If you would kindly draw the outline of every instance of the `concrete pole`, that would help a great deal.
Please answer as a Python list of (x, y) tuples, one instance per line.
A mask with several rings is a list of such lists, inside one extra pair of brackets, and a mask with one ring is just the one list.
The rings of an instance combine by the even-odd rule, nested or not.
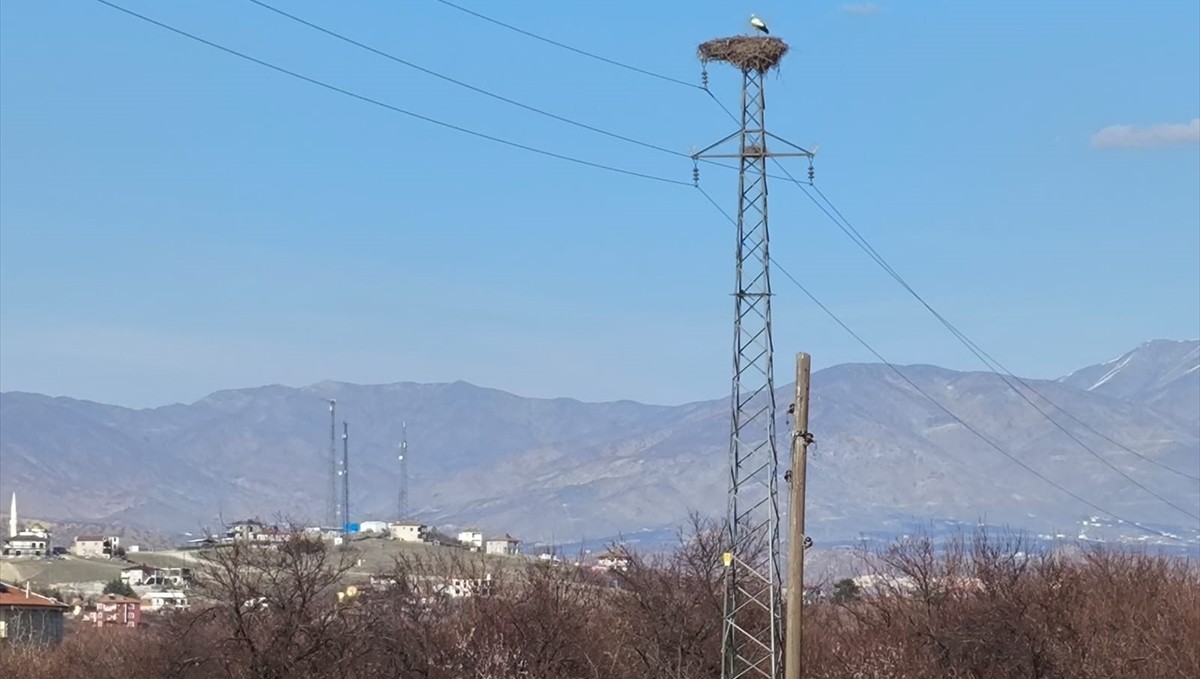
[(791, 504), (788, 535), (788, 563), (786, 609), (786, 626), (784, 679), (801, 679), (803, 675), (802, 661), (803, 579), (805, 542), (805, 492), (807, 448), (811, 438), (808, 430), (809, 420), (810, 355), (798, 352), (796, 363), (796, 388), (793, 417), (791, 480), (790, 494)]

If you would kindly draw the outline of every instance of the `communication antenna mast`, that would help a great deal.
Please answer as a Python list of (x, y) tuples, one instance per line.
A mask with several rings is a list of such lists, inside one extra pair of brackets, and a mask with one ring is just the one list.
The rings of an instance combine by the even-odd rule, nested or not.
[(399, 445), (399, 452), (400, 474), (398, 496), (398, 511), (397, 520), (402, 521), (408, 519), (408, 448), (406, 422), (402, 422), (402, 439)]
[(336, 428), (335, 399), (329, 399), (330, 428), (329, 468), (326, 510), (326, 525), (332, 527), (340, 525), (340, 506), (338, 500), (338, 489), (337, 485), (338, 473), (338, 460), (336, 444)]
[[(725, 588), (722, 633), (722, 679), (732, 679), (749, 676), (776, 679), (782, 675), (781, 573), (776, 432), (767, 195), (767, 159), (779, 156), (813, 157), (813, 153), (769, 133), (765, 127), (764, 75), (778, 66), (789, 46), (773, 36), (741, 36), (712, 40), (698, 46), (701, 62), (720, 61), (736, 67), (742, 74), (740, 129), (691, 156), (695, 160), (711, 158), (738, 159), (739, 177), (734, 304), (734, 335), (728, 501), (725, 543)], [(718, 152), (716, 148), (735, 139), (738, 146), (730, 152)], [(774, 141), (793, 150), (774, 152), (769, 147)], [(692, 172), (698, 186), (699, 175), (697, 163)]]
[(340, 472), (341, 476), (342, 495), (341, 500), (341, 521), (340, 528), (343, 533), (347, 532), (350, 520), (348, 458), (348, 422), (343, 421), (343, 429), (342, 440), (343, 446)]

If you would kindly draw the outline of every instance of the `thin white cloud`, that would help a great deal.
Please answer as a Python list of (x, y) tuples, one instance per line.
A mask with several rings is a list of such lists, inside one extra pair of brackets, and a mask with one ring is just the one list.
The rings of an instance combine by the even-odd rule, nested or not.
[(873, 2), (866, 2), (864, 3), (852, 3), (842, 5), (842, 10), (847, 13), (862, 16), (868, 16), (877, 14), (883, 11), (883, 6)]
[(1162, 123), (1145, 126), (1117, 125), (1108, 126), (1091, 137), (1091, 145), (1095, 148), (1138, 148), (1200, 144), (1200, 118), (1195, 118), (1187, 123)]

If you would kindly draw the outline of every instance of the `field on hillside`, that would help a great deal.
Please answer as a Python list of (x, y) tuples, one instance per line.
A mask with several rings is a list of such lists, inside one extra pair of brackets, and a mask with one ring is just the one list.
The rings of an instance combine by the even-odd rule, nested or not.
[[(410, 543), (380, 538), (366, 537), (350, 541), (334, 553), (349, 559), (352, 565), (345, 576), (352, 580), (367, 580), (370, 576), (394, 570), (398, 561), (417, 573), (432, 575), (489, 573), (496, 575), (509, 569), (520, 568), (527, 559), (473, 553), (460, 547)], [(128, 555), (125, 559), (94, 559), (77, 557), (12, 559), (0, 560), (0, 581), (24, 584), (27, 580), (35, 587), (52, 587), (104, 583), (119, 577), (122, 569), (137, 565), (144, 565), (160, 568), (184, 567), (196, 569), (201, 568), (212, 553), (198, 550), (169, 550), (158, 552), (140, 552)]]

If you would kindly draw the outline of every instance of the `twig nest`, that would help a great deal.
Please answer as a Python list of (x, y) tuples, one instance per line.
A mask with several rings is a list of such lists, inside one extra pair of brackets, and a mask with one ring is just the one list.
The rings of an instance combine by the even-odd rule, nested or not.
[(702, 62), (721, 61), (728, 63), (743, 71), (751, 71), (764, 72), (777, 67), (789, 48), (781, 38), (770, 36), (737, 36), (710, 40), (699, 45), (698, 54)]

